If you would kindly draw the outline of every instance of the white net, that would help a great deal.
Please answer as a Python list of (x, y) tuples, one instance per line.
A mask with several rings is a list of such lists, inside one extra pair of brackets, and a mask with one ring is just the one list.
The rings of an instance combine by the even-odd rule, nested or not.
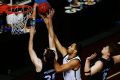
[(32, 7), (27, 5), (18, 5), (16, 6), (11, 6), (8, 10), (6, 20), (7, 20), (7, 24), (11, 25), (11, 33), (15, 35), (23, 34), (29, 32), (29, 30), (26, 25), (28, 19), (32, 13)]

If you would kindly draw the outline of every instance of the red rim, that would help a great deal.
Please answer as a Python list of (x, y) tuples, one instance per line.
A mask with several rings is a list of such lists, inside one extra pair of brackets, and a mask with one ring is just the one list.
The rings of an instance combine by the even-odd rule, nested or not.
[(6, 4), (1, 4), (0, 7), (0, 14), (2, 14), (6, 12), (9, 6)]

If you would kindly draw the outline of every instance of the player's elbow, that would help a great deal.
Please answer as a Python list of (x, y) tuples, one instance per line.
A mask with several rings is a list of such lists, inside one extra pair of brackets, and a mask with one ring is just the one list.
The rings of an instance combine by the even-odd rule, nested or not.
[(41, 72), (42, 68), (42, 66), (40, 65), (35, 65), (36, 71), (37, 72)]
[(58, 73), (63, 72), (62, 68), (60, 67), (55, 67), (55, 71)]
[(58, 73), (62, 72), (61, 69), (57, 68), (55, 68), (56, 73)]
[(63, 71), (63, 67), (55, 60), (54, 64), (54, 68), (57, 73), (62, 72)]

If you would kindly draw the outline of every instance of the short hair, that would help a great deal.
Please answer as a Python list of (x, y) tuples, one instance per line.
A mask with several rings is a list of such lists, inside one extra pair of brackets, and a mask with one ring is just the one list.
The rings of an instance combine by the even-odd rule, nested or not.
[(111, 43), (109, 45), (108, 43), (110, 55), (112, 56), (120, 54), (120, 45), (119, 44)]
[(45, 55), (44, 55), (46, 59), (46, 62), (49, 64), (53, 64), (54, 63), (55, 55), (55, 51), (48, 48), (49, 49), (46, 49)]

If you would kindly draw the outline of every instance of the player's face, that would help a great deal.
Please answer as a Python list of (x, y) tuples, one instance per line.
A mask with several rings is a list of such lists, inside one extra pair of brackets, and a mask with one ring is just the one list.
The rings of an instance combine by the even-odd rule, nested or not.
[(105, 46), (105, 48), (104, 46), (101, 52), (103, 54), (108, 54), (109, 52), (109, 46)]
[(71, 44), (68, 48), (68, 54), (72, 54), (73, 52), (76, 48), (76, 43)]

